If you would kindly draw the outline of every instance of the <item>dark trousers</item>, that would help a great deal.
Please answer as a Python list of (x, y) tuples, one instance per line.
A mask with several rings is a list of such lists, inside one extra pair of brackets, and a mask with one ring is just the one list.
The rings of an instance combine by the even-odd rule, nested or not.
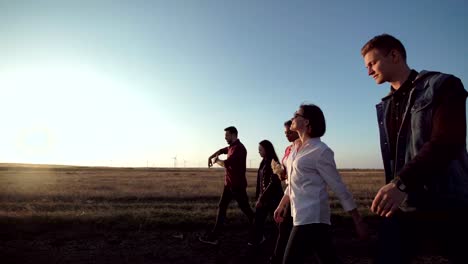
[(330, 225), (318, 223), (316, 224), (311, 224), (296, 226), (292, 228), (284, 256), (283, 264), (291, 264), (304, 263), (305, 258), (308, 254), (313, 252), (322, 264), (332, 264), (341, 263), (337, 257), (333, 246)]
[(283, 216), (283, 222), (279, 223), (278, 226), (278, 234), (276, 243), (271, 261), (272, 264), (278, 264), (282, 263), (285, 251), (293, 225), (293, 219), (291, 216), (291, 211), (290, 204), (288, 204), (286, 208), (285, 214)]
[(251, 236), (251, 241), (255, 243), (257, 243), (261, 241), (263, 237), (264, 233), (264, 229), (266, 218), (270, 215), (272, 216), (279, 203), (279, 201), (280, 200), (269, 203), (270, 204), (265, 204), (261, 207), (260, 208), (256, 208), (255, 215), (254, 223), (252, 227)]
[(397, 212), (392, 218), (383, 218), (380, 224), (378, 232), (377, 249), (374, 263), (377, 264), (397, 263), (406, 264), (411, 262), (421, 249), (421, 245), (427, 245), (423, 241), (431, 241), (438, 242), (437, 246), (441, 249), (443, 254), (448, 256), (450, 263), (468, 263), (468, 242), (466, 242), (468, 235), (468, 212), (424, 212), (418, 211), (416, 212)]
[(215, 225), (212, 231), (213, 235), (218, 235), (220, 232), (225, 220), (226, 216), (227, 209), (232, 199), (235, 199), (243, 213), (248, 217), (250, 225), (253, 221), (254, 217), (254, 213), (250, 206), (248, 197), (245, 188), (234, 189), (225, 185), (218, 207), (217, 217)]

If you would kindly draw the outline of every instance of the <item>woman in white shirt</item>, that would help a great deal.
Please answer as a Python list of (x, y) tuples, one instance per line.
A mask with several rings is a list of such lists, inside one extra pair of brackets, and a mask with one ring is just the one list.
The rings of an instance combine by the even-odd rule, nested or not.
[(287, 174), (289, 178), (289, 184), (279, 205), (274, 213), (274, 217), (277, 222), (282, 222), (285, 208), (289, 202), (291, 206), (291, 214), (293, 218), (293, 228), (290, 235), (284, 256), (283, 263), (303, 263), (305, 255), (312, 250), (323, 264), (333, 263), (339, 263), (333, 247), (330, 226), (330, 213), (328, 187), (334, 192), (339, 199), (345, 211), (349, 212), (352, 217), (359, 237), (363, 238), (367, 237), (367, 229), (358, 211), (352, 195), (343, 182), (334, 162), (334, 152), (319, 138), (324, 135), (326, 128), (324, 114), (318, 106), (311, 104), (302, 104), (294, 115), (292, 121), (291, 130), (298, 132), (301, 144), (294, 146), (286, 162)]

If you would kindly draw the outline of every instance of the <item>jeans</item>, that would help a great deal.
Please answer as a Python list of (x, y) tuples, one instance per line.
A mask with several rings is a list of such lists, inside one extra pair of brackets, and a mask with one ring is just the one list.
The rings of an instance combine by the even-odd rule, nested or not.
[(393, 217), (382, 219), (378, 232), (377, 249), (374, 264), (385, 264), (396, 263), (407, 264), (411, 262), (421, 248), (421, 244), (429, 239), (435, 240), (449, 258), (449, 262), (454, 264), (463, 263), (468, 263), (468, 255), (466, 239), (468, 236), (468, 214), (467, 210), (458, 211), (443, 212), (428, 211), (402, 212), (398, 211)]
[(235, 199), (243, 213), (248, 217), (250, 224), (253, 223), (254, 217), (254, 213), (250, 206), (248, 197), (245, 188), (236, 189), (226, 186), (225, 186), (219, 203), (218, 208), (217, 216), (215, 225), (212, 231), (213, 235), (219, 235), (220, 232), (225, 220), (226, 216), (227, 209), (232, 199)]
[(251, 236), (251, 240), (254, 244), (255, 243), (261, 242), (262, 239), (264, 234), (264, 229), (265, 221), (268, 216), (269, 215), (273, 215), (273, 214), (279, 203), (279, 200), (276, 201), (271, 201), (267, 204), (263, 204), (260, 208), (256, 208), (255, 215), (254, 224), (252, 227)]
[(293, 264), (304, 263), (305, 258), (309, 252), (314, 252), (316, 256), (320, 260), (322, 264), (332, 264), (341, 263), (339, 259), (337, 258), (332, 241), (331, 228), (328, 224), (316, 223), (304, 225), (294, 226), (292, 229), (284, 255), (283, 264)]
[(288, 204), (286, 208), (285, 214), (283, 216), (283, 222), (279, 223), (278, 226), (278, 234), (276, 243), (271, 261), (272, 264), (278, 264), (282, 263), (285, 251), (293, 225), (293, 219), (291, 216), (291, 211), (290, 204)]

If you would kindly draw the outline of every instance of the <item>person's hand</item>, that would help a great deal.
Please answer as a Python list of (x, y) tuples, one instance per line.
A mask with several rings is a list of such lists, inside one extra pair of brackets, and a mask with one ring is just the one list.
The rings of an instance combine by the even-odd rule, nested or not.
[(282, 175), (284, 171), (282, 165), (278, 163), (278, 162), (273, 159), (272, 159), (271, 163), (271, 167), (274, 174), (277, 174), (281, 179), (281, 175)]
[(285, 208), (284, 207), (280, 205), (281, 206), (278, 206), (276, 210), (274, 212), (274, 219), (276, 223), (280, 223), (284, 221), (284, 217), (283, 216), (285, 212)]
[(378, 192), (374, 199), (371, 207), (371, 211), (381, 216), (388, 217), (392, 216), (398, 209), (400, 205), (404, 202), (407, 197), (407, 193), (400, 191), (394, 183), (389, 183), (381, 188)]
[(208, 168), (211, 168), (213, 166), (212, 157), (209, 157), (208, 160)]

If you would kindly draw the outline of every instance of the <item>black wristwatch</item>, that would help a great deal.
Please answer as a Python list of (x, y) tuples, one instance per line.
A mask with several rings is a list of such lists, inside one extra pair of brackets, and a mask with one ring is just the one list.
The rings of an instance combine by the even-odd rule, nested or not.
[(402, 182), (400, 178), (394, 178), (391, 182), (395, 184), (398, 189), (403, 192), (407, 192), (407, 186)]

